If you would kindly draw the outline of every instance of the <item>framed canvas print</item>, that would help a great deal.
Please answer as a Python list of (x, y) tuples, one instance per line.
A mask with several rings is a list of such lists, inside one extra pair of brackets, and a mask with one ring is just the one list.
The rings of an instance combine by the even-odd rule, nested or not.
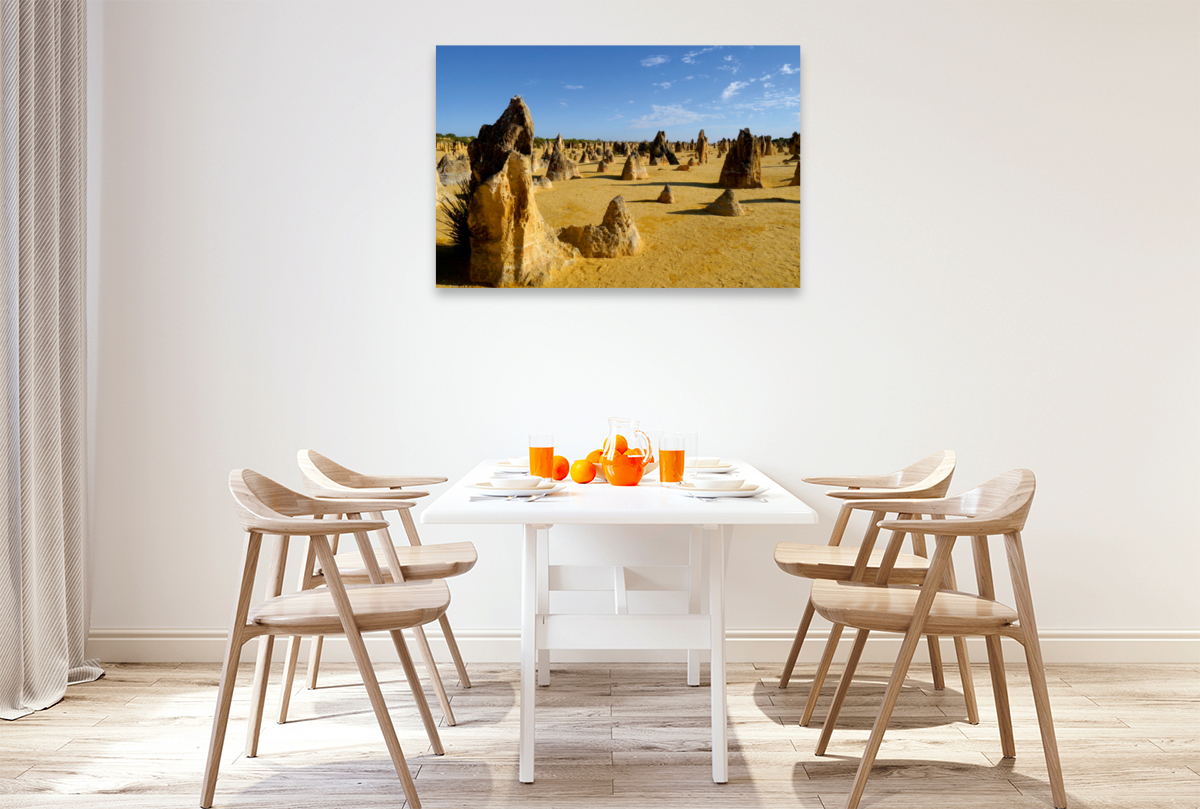
[(437, 51), (436, 116), (436, 279), (438, 286), (499, 288), (570, 287), (800, 287), (800, 48), (796, 46), (438, 46)]

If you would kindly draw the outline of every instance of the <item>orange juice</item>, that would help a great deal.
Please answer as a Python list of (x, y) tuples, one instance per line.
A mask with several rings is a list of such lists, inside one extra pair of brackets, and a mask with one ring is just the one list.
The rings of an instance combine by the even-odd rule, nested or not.
[(552, 446), (546, 447), (534, 447), (529, 447), (530, 475), (546, 478), (552, 478), (554, 450)]
[(659, 470), (661, 482), (682, 482), (684, 466), (684, 450), (670, 450), (660, 449), (659, 456)]

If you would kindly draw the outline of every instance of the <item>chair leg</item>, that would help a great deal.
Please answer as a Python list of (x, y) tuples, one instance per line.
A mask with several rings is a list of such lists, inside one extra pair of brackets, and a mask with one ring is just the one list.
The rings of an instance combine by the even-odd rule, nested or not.
[[(252, 690), (245, 753), (247, 757), (255, 757), (260, 733), (274, 642), (274, 636), (268, 635), (260, 639)], [(269, 567), (271, 572), (266, 594), (268, 599), (281, 595), (289, 540), (288, 536), (283, 536), (273, 545)]]
[[(907, 675), (908, 669), (920, 639), (920, 626), (913, 626), (908, 632), (893, 670), (889, 685), (860, 763), (851, 792), (847, 800), (846, 809), (856, 809), (861, 798), (895, 706)], [(924, 615), (919, 623), (924, 624)]]
[(205, 770), (203, 778), (200, 805), (203, 809), (209, 809), (213, 804), (217, 777), (231, 706), (241, 648), (241, 644), (231, 635), (227, 648), (218, 690), (217, 701)]
[(437, 665), (422, 626), (414, 626), (413, 631), (417, 645), (435, 692), (436, 697), (444, 717), (449, 726), (455, 726), (456, 723), (448, 696), (438, 670)]
[(783, 668), (779, 683), (779, 689), (787, 688), (792, 673), (804, 640), (811, 623), (815, 611), (810, 598), (806, 604), (796, 635)]
[(954, 642), (962, 690), (964, 697), (969, 724), (976, 725), (980, 723), (977, 699), (974, 687), (967, 644), (965, 637), (955, 637)]
[(323, 644), (323, 636), (317, 635), (312, 638), (310, 645), (310, 651), (306, 674), (306, 688), (310, 690), (317, 688), (317, 680)]
[(910, 623), (895, 663), (891, 679), (858, 769), (853, 786), (846, 803), (846, 809), (856, 809), (860, 800), (901, 690), (911, 662), (921, 638), (927, 620), (952, 552), (955, 537), (938, 536), (936, 548), (914, 609)]
[(824, 721), (821, 734), (815, 751), (816, 755), (824, 755), (836, 723), (837, 718), (846, 697), (856, 669), (869, 636), (869, 630), (860, 629), (857, 633), (849, 658), (835, 693), (834, 699)]
[(246, 757), (251, 758), (256, 757), (258, 742), (262, 724), (267, 684), (269, 677), (274, 638), (270, 635), (260, 637), (251, 695), (245, 750)]
[(1015, 738), (1012, 724), (1000, 636), (990, 635), (985, 638), (998, 721), (1003, 758), (1012, 758), (1016, 756)]
[(444, 613), (438, 620), (443, 632), (444, 638), (447, 644), (458, 675), (460, 680), (460, 688), (471, 688), (471, 682), (464, 662), (458, 647), (448, 619)]
[(401, 630), (391, 630), (390, 634), (415, 701), (433, 751), (437, 755), (443, 755), (444, 751), (436, 725), (421, 685), (419, 677)]
[(827, 643), (813, 681), (800, 723), (801, 726), (808, 726), (814, 712), (824, 682), (832, 663), (843, 628), (840, 624), (833, 624)]
[(246, 639), (246, 622), (261, 543), (261, 534), (250, 532), (238, 603), (235, 609), (225, 652), (207, 758), (202, 783), (200, 806), (204, 809), (209, 809), (213, 802), (218, 771), (229, 718), (241, 649)]
[(1005, 535), (1013, 591), (1034, 699), (1055, 809), (1065, 809), (1067, 802), (1052, 716), (1042, 656), (1020, 534), (1016, 532)]
[(936, 636), (931, 635), (926, 637), (929, 653), (933, 682), (933, 686), (936, 691), (940, 691), (945, 690), (945, 682), (943, 668), (943, 662), (940, 647), (940, 639)]
[[(323, 569), (327, 571), (327, 583), (362, 680), (410, 808), (420, 809), (420, 801), (400, 745), (362, 636), (354, 619), (353, 610), (326, 537), (316, 536), (311, 539)], [(399, 629), (390, 631), (411, 684), (415, 679), (415, 670)], [(430, 713), (418, 685), (415, 695), (419, 707), (424, 706), (423, 719)]]
[(300, 646), (303, 639), (299, 636), (290, 636), (288, 640), (283, 681), (280, 697), (279, 709), (277, 723), (282, 724), (286, 723), (290, 705), (290, 701), (297, 669)]

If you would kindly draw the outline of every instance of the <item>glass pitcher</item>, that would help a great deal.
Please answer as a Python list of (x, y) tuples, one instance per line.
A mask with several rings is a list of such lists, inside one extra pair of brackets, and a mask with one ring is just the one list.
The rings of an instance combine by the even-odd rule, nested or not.
[(644, 474), (655, 466), (653, 454), (653, 445), (646, 433), (640, 430), (638, 420), (618, 417), (609, 417), (609, 435), (604, 445), (601, 463), (605, 477), (611, 485), (634, 486), (640, 482)]

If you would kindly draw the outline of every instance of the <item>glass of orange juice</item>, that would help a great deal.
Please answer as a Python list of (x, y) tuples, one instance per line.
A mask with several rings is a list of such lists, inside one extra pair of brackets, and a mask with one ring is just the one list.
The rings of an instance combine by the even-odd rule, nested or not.
[(660, 481), (664, 483), (677, 483), (682, 481), (684, 473), (686, 437), (684, 433), (677, 433), (667, 432), (660, 435), (658, 456)]
[(530, 475), (546, 478), (551, 478), (553, 474), (553, 458), (554, 454), (552, 434), (529, 434), (529, 449)]

